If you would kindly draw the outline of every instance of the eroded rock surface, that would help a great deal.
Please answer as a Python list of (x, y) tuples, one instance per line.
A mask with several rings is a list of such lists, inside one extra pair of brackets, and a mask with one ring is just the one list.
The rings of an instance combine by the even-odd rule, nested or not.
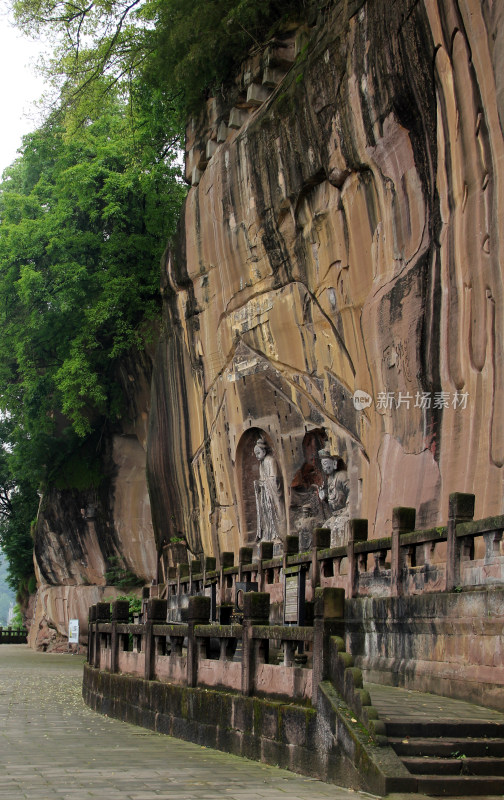
[[(267, 445), (285, 521), (283, 535), (298, 532), (308, 543), (310, 526), (324, 523), (329, 513), (319, 491), (325, 483), (318, 452), (325, 449), (336, 457), (348, 488), (347, 516), (369, 518), (370, 537), (389, 535), (393, 506), (415, 506), (418, 528), (445, 522), (449, 492), (475, 492), (476, 518), (502, 512), (503, 424), (503, 295), (502, 278), (504, 74), (502, 68), (504, 15), (500, 4), (489, 0), (367, 0), (328, 3), (315, 26), (294, 28), (247, 61), (236, 83), (232, 107), (220, 98), (210, 99), (202, 117), (188, 125), (186, 176), (191, 183), (177, 243), (167, 255), (162, 276), (164, 316), (150, 392), (150, 361), (125, 363), (118, 377), (129, 400), (128, 417), (109, 439), (105, 482), (99, 492), (56, 491), (43, 499), (35, 539), (35, 562), (40, 585), (32, 636), (46, 637), (48, 623), (63, 633), (69, 617), (86, 618), (88, 604), (113, 594), (105, 576), (116, 563), (148, 582), (155, 577), (161, 547), (216, 555), (255, 543), (257, 536), (257, 492), (261, 469), (253, 449), (261, 438)], [(146, 447), (150, 504), (145, 476)]]
[[(106, 598), (112, 598), (129, 590), (124, 584), (125, 575), (138, 584), (151, 582), (156, 576), (157, 556), (145, 470), (147, 424), (150, 392), (151, 358), (147, 353), (124, 360), (118, 378), (128, 405), (120, 426), (107, 434), (102, 481), (96, 489), (84, 491), (66, 489), (52, 490), (42, 497), (34, 537), (34, 562), (38, 586), (29, 638), (30, 645), (50, 649), (59, 637), (68, 635), (68, 619), (80, 619), (82, 636), (87, 634), (86, 624), (89, 606)], [(123, 579), (119, 589), (116, 584)]]
[[(418, 527), (440, 523), (446, 516), (450, 491), (475, 492), (477, 517), (502, 511), (503, 425), (502, 421), (503, 307), (501, 255), (503, 134), (502, 41), (504, 26), (499, 4), (474, 0), (434, 0), (393, 2), (330, 3), (317, 27), (292, 40), (291, 61), (271, 60), (248, 71), (249, 86), (230, 114), (209, 101), (207, 123), (188, 127), (188, 173), (192, 181), (178, 243), (167, 258), (163, 282), (165, 325), (155, 363), (148, 454), (148, 467), (154, 523), (160, 542), (184, 533), (195, 552), (218, 553), (254, 542), (256, 532), (254, 443), (263, 436), (278, 465), (286, 504), (286, 531), (296, 532), (301, 513), (324, 519), (315, 495), (322, 482), (316, 451), (325, 445), (342, 458), (348, 474), (350, 515), (369, 518), (371, 537), (389, 533), (393, 505), (416, 506)], [(352, 396), (359, 389), (372, 399), (367, 407), (356, 408)], [(277, 66), (284, 75), (298, 48), (297, 58), (276, 87), (270, 72)]]

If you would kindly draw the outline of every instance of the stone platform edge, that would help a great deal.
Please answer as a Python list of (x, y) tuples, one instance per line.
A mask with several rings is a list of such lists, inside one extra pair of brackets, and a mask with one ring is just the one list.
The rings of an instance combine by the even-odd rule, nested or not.
[(83, 680), (83, 699), (88, 706), (99, 713), (164, 734), (197, 744), (279, 767), (327, 782), (384, 795), (392, 791), (412, 791), (411, 778), (389, 745), (378, 746), (328, 682), (323, 683), (317, 708), (254, 696), (248, 697), (227, 691), (197, 687), (193, 688), (146, 680), (135, 676), (106, 672), (85, 664)]
[(428, 593), (420, 595), (393, 597), (365, 597), (346, 600), (345, 608), (346, 649), (353, 654), (355, 666), (362, 670), (365, 682), (378, 683), (437, 694), (480, 705), (504, 712), (504, 666), (501, 655), (504, 618), (504, 585), (489, 585), (460, 591)]

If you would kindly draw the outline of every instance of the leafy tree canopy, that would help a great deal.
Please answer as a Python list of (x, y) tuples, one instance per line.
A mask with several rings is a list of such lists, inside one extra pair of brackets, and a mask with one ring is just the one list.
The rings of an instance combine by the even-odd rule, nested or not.
[(145, 326), (158, 312), (158, 260), (174, 228), (185, 191), (175, 160), (185, 116), (229, 78), (252, 46), (260, 46), (275, 23), (307, 13), (317, 0), (89, 0), (13, 0), (16, 21), (28, 34), (53, 39), (55, 51), (45, 65), (45, 75), (53, 87), (55, 101), (44, 126), (25, 138), (19, 159), (4, 173), (0, 191), (0, 544), (10, 561), (10, 584), (20, 581), (21, 597), (32, 576), (30, 525), (37, 513), (38, 491), (46, 486), (88, 488), (99, 481), (98, 452), (102, 426), (111, 424), (121, 415), (121, 399), (114, 376), (118, 359), (132, 348), (141, 347)]
[[(232, 76), (233, 69), (242, 61), (251, 47), (261, 45), (273, 27), (285, 20), (307, 15), (308, 9), (320, 5), (316, 0), (195, 0), (99, 0), (90, 3), (71, 0), (13, 0), (17, 22), (25, 31), (36, 36), (42, 32), (53, 34), (56, 42), (54, 57), (47, 65), (47, 74), (58, 87), (66, 107), (75, 109), (90, 102), (95, 102), (99, 93), (116, 84), (124, 85), (135, 75), (161, 91), (165, 99), (178, 97), (183, 116), (196, 107), (206, 92), (214, 92)], [(97, 77), (101, 82), (97, 89)]]
[(141, 341), (141, 324), (156, 314), (158, 302), (159, 259), (168, 236), (172, 233), (184, 193), (172, 155), (160, 154), (151, 143), (148, 127), (135, 126), (123, 105), (116, 100), (67, 140), (64, 128), (51, 122), (25, 139), (21, 157), (8, 169), (0, 186), (0, 382), (0, 411), (13, 415), (27, 435), (54, 434), (57, 411), (62, 413), (80, 436), (91, 432), (93, 414), (113, 416), (119, 412), (111, 383), (114, 359)]
[(0, 548), (8, 563), (7, 574), (2, 576), (10, 587), (22, 595), (33, 573), (33, 543), (30, 533), (31, 525), (36, 515), (38, 504), (38, 497), (35, 487), (25, 476), (16, 481), (10, 463), (10, 452), (14, 423), (10, 418), (0, 419)]
[[(89, 488), (98, 482), (97, 449), (101, 428), (119, 418), (124, 410), (116, 379), (117, 360), (127, 351), (144, 346), (145, 329), (159, 312), (159, 262), (168, 238), (173, 234), (186, 188), (180, 179), (176, 144), (181, 140), (176, 123), (157, 125), (155, 112), (159, 102), (155, 92), (143, 93), (132, 114), (130, 102), (108, 92), (101, 104), (70, 137), (61, 115), (52, 116), (40, 129), (25, 137), (19, 158), (5, 173), (0, 184), (0, 443), (0, 543), (10, 563), (12, 583), (20, 580), (26, 584), (33, 570), (30, 525), (37, 513), (38, 490), (47, 486)], [(131, 97), (135, 97), (138, 87), (131, 86)]]

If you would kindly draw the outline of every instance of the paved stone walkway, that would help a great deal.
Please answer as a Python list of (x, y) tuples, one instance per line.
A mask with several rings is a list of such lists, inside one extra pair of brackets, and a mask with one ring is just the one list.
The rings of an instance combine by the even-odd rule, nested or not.
[(452, 720), (491, 723), (504, 723), (504, 716), (501, 712), (463, 701), (435, 695), (399, 688), (367, 683), (365, 687), (370, 693), (373, 705), (377, 708), (380, 716), (384, 721), (397, 719), (409, 722), (413, 722), (427, 718), (432, 720), (447, 721)]
[(22, 645), (0, 645), (0, 800), (90, 800), (98, 797), (104, 800), (253, 800), (368, 800), (373, 796), (326, 784), (282, 770), (174, 739), (96, 714), (85, 706), (81, 698), (82, 658), (78, 656), (39, 654)]

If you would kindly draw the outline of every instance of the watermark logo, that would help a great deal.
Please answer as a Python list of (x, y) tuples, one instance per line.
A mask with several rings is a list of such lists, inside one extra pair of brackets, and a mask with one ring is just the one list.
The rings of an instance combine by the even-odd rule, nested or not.
[(456, 392), (452, 393), (443, 391), (439, 392), (432, 392), (418, 391), (413, 395), (408, 392), (382, 392), (378, 393), (376, 406), (377, 410), (398, 409), (402, 407), (408, 409), (412, 408), (427, 409), (439, 409), (452, 407), (454, 409), (466, 409), (469, 393), (467, 392), (462, 393)]
[(353, 399), (354, 408), (357, 410), (362, 410), (372, 405), (373, 399), (369, 394), (362, 390), (358, 390), (354, 392)]
[[(432, 409), (452, 408), (456, 410), (461, 409), (466, 409), (469, 396), (468, 392), (431, 392), (419, 391), (414, 394), (407, 392), (379, 392), (375, 404), (376, 410), (380, 411), (404, 408)], [(353, 402), (355, 410), (362, 410), (372, 405), (374, 399), (362, 390), (356, 390), (353, 396)]]

